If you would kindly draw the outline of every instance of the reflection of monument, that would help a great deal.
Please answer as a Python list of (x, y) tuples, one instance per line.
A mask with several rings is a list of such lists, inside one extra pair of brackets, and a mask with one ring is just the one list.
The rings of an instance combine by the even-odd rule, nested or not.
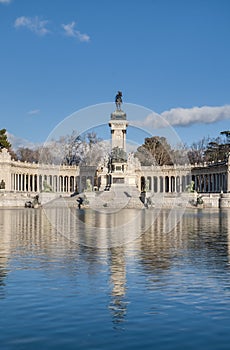
[(126, 277), (125, 256), (124, 247), (111, 248), (110, 267), (111, 275), (110, 279), (112, 286), (112, 293), (111, 291), (112, 299), (109, 307), (112, 312), (113, 316), (113, 322), (117, 324), (123, 322), (127, 309), (127, 303), (123, 300), (125, 296), (126, 292)]

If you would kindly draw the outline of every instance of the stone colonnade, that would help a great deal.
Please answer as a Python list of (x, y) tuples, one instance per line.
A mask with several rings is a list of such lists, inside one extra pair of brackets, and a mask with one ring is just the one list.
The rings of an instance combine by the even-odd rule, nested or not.
[[(77, 166), (53, 165), (29, 163), (12, 160), (10, 154), (3, 148), (0, 153), (0, 183), (4, 185), (1, 190), (17, 192), (35, 192), (50, 191), (60, 193), (72, 193), (77, 190), (80, 192), (88, 188), (92, 190), (94, 186), (99, 187), (99, 183), (100, 177), (96, 167), (92, 166), (79, 167)], [(155, 166), (143, 166), (139, 168), (133, 169), (132, 173), (136, 180), (136, 184), (139, 191), (146, 191), (168, 193), (180, 193), (185, 191), (190, 187), (193, 181), (193, 189), (200, 193), (226, 193), (230, 192), (230, 162), (221, 162), (221, 163), (197, 165), (193, 166), (189, 165)], [(123, 176), (128, 176), (131, 174), (125, 173)]]
[(198, 192), (206, 193), (206, 192), (210, 193), (214, 193), (227, 192), (227, 178), (226, 174), (222, 173), (218, 173), (220, 174), (212, 174), (194, 175), (193, 177), (195, 185), (194, 186), (195, 190)]
[(172, 166), (155, 166), (146, 167), (141, 167), (141, 174), (139, 182), (139, 186), (138, 186), (141, 191), (150, 191), (156, 193), (180, 193), (185, 191), (188, 186), (190, 186), (192, 178), (191, 177), (191, 166), (176, 166), (178, 167)]
[(192, 179), (194, 182), (194, 188), (197, 192), (206, 193), (211, 193), (230, 192), (230, 188), (229, 167), (227, 162), (219, 162), (221, 163), (210, 164), (206, 164), (202, 167), (199, 165), (194, 166), (192, 170)]
[(157, 193), (159, 192), (168, 193), (180, 193), (186, 191), (189, 187), (200, 193), (213, 193), (230, 192), (230, 177), (229, 164), (224, 162), (219, 164), (208, 164), (191, 166), (191, 165), (180, 166), (142, 167), (141, 170), (141, 174), (138, 187), (142, 191), (149, 191)]
[(77, 187), (79, 172), (79, 167), (75, 166), (30, 163), (17, 161), (12, 160), (10, 155), (4, 148), (0, 154), (0, 182), (4, 183), (4, 190), (14, 192), (40, 192), (45, 191), (49, 192), (71, 193), (75, 191)]
[(10, 191), (35, 192), (42, 192), (46, 188), (50, 188), (54, 192), (74, 192), (76, 188), (76, 176), (71, 176), (65, 175), (67, 176), (57, 175), (43, 175), (23, 173), (19, 173), (11, 173), (11, 186)]

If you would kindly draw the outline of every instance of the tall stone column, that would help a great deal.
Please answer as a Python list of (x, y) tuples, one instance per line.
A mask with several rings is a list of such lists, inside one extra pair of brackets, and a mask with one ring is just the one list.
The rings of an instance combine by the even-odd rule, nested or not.
[(165, 186), (166, 188), (165, 184), (165, 180), (166, 182), (165, 176), (162, 176), (163, 182), (162, 180), (163, 184), (162, 182), (163, 187), (162, 185), (163, 189), (162, 187), (162, 192), (165, 193)]
[(220, 176), (221, 175), (217, 174), (216, 179), (216, 191), (219, 192), (220, 192)]
[(206, 187), (207, 183), (207, 176), (206, 173), (203, 177), (204, 181), (204, 190), (202, 191), (206, 192), (207, 190), (207, 185)]
[(217, 174), (214, 174), (213, 177), (213, 192), (217, 192)]
[(194, 181), (195, 179), (194, 183), (195, 181), (194, 186), (195, 191), (199, 190), (198, 189), (198, 185), (197, 176), (196, 174)]
[(168, 192), (171, 193), (171, 177), (169, 174), (168, 179)]
[(126, 151), (126, 129), (128, 125), (128, 123), (126, 119), (126, 115), (124, 112), (120, 111), (115, 111), (115, 112), (111, 114), (111, 119), (109, 123), (109, 125), (111, 129), (112, 145), (112, 149), (116, 147), (117, 147)]
[(32, 191), (35, 192), (35, 175), (32, 175)]
[(18, 173), (17, 175), (17, 189), (19, 192), (20, 188), (20, 178)]
[(230, 152), (228, 155), (227, 170), (227, 192), (230, 192)]
[(210, 194), (211, 190), (211, 187), (212, 175), (208, 174), (207, 176), (208, 184), (208, 191)]

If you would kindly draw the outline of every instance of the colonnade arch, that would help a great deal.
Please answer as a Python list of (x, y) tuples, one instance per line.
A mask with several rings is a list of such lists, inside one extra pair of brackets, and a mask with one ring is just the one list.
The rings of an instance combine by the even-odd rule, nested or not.
[(227, 174), (223, 172), (224, 173), (213, 173), (195, 174), (191, 177), (194, 182), (194, 188), (197, 192), (208, 193), (214, 193), (227, 192)]
[(179, 192), (177, 193), (183, 192), (185, 191), (187, 186), (191, 184), (191, 178), (190, 174), (184, 175), (163, 175), (163, 174), (159, 176), (153, 175), (155, 176), (142, 176), (141, 179), (141, 191), (149, 191), (157, 193), (157, 192), (164, 193), (172, 193)]
[(44, 190), (47, 185), (54, 192), (59, 192), (70, 193), (75, 191), (77, 184), (77, 180), (76, 176), (70, 175), (44, 175), (13, 172), (11, 175), (11, 191), (30, 192), (40, 192)]

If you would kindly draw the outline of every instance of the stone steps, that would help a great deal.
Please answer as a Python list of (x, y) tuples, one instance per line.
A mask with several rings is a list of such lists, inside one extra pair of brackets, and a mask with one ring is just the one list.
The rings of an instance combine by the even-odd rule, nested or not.
[[(111, 191), (95, 192), (85, 192), (78, 195), (84, 198), (83, 207), (96, 208), (109, 208), (113, 209), (126, 208), (135, 208), (142, 209), (144, 206), (139, 197), (140, 195), (139, 191), (135, 187), (131, 186), (120, 185), (116, 185), (109, 190)], [(61, 197), (54, 199), (43, 205), (43, 207), (78, 207), (78, 203), (77, 200), (78, 196), (73, 197)]]
[(140, 200), (139, 196), (140, 196), (139, 192), (135, 187), (131, 186), (120, 185), (116, 185), (109, 190), (111, 191), (107, 191), (96, 193), (96, 194), (94, 198), (89, 199), (89, 206), (91, 207), (100, 208), (100, 207), (117, 209), (122, 208), (144, 208), (143, 204)]
[(77, 207), (78, 205), (78, 203), (76, 201), (76, 197), (61, 197), (54, 199), (42, 205), (44, 208), (57, 207)]

